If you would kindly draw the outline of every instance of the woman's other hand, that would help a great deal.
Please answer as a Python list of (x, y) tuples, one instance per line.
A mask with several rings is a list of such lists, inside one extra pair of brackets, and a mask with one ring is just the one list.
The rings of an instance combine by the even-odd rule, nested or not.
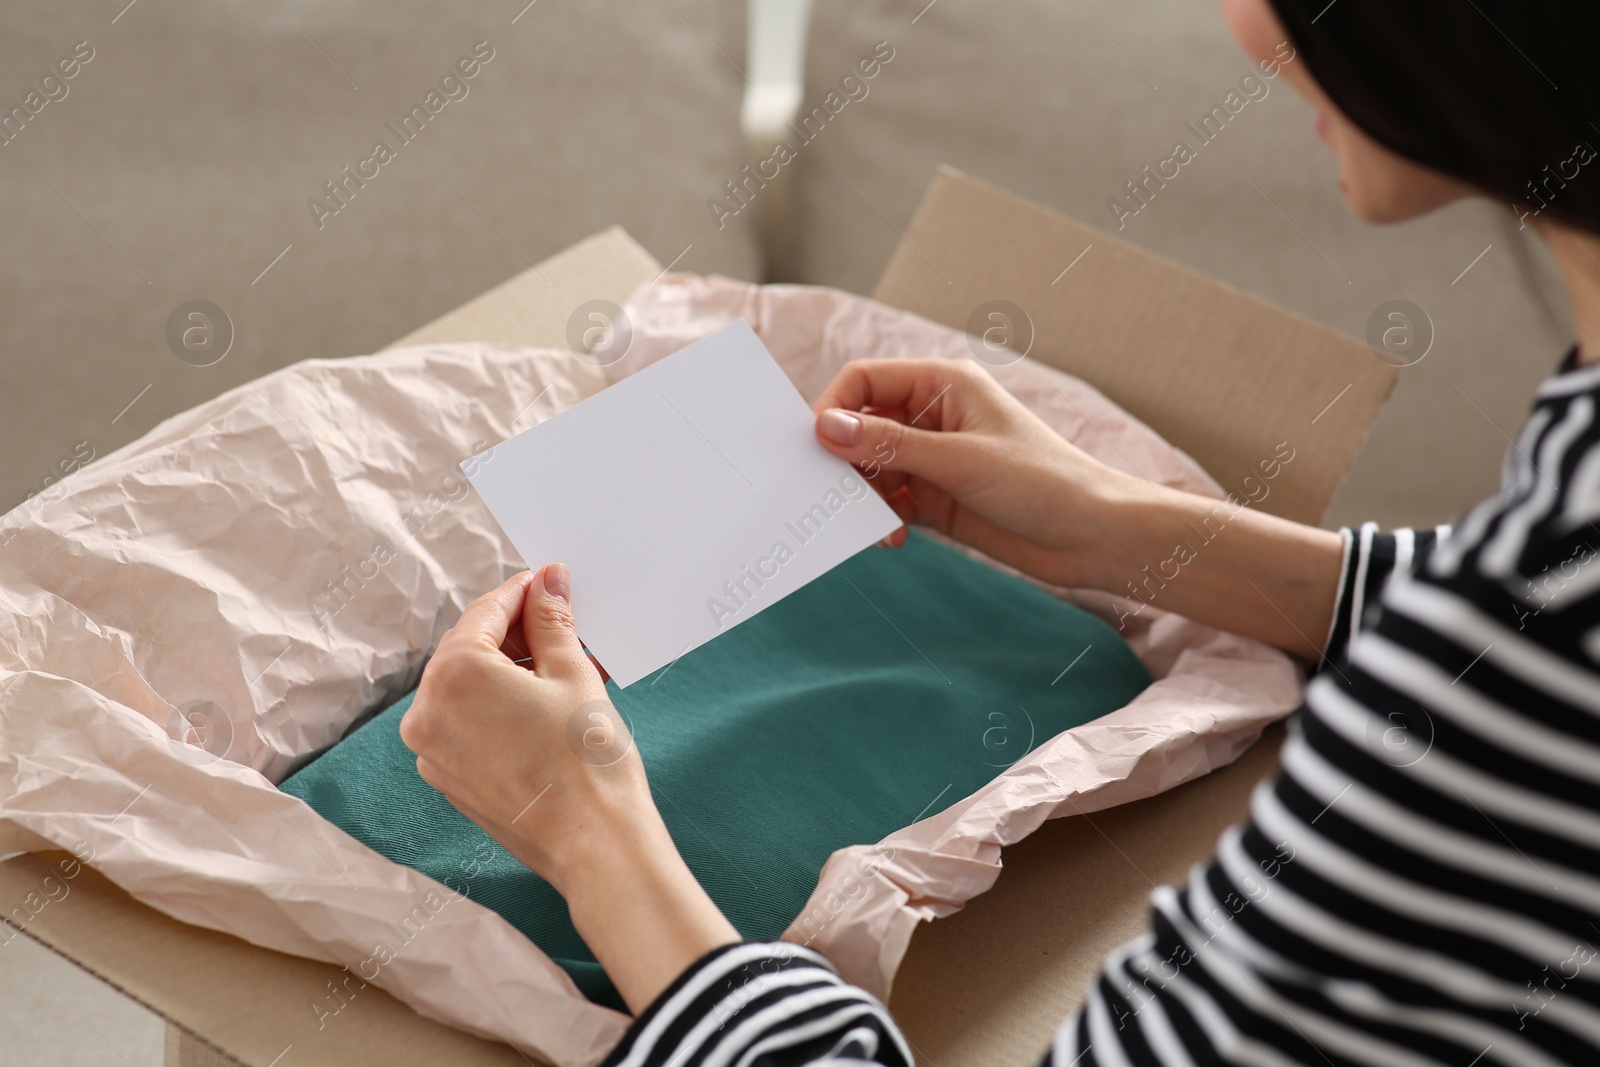
[[(1200, 538), (1195, 532), (1215, 523), (1220, 501), (1152, 483), (1103, 465), (1059, 436), (976, 364), (965, 360), (861, 360), (846, 364), (815, 406), (818, 439), (833, 453), (857, 465), (906, 523), (923, 524), (1049, 583), (1113, 592), (1236, 633), (1257, 638), (1308, 660), (1317, 660), (1331, 620), (1344, 553), (1340, 535), (1273, 516), (1242, 505), (1224, 507), (1225, 528)], [(1142, 605), (1125, 612), (1118, 626), (1143, 609)]]
[[(1139, 495), (1148, 484), (1098, 462), (1057, 434), (978, 366), (968, 361), (924, 359), (916, 360), (863, 360), (846, 363), (815, 405), (818, 439), (832, 452), (858, 466), (905, 523), (925, 525), (1047, 582), (1074, 587), (1101, 586), (1115, 554), (1106, 543), (1106, 513), (1113, 503)], [(902, 532), (890, 542), (904, 542)]]
[[(653, 802), (642, 763), (625, 725), (609, 699), (600, 673), (584, 652), (572, 618), (569, 568), (559, 563), (518, 575), (471, 603), (455, 626), (444, 635), (399, 726), (403, 742), (417, 754), (417, 772), (458, 809), (565, 897), (575, 926), (630, 1006), (639, 1011), (688, 966), (711, 949), (740, 939), (686, 868)], [(521, 667), (508, 654), (518, 631), (531, 660)]]

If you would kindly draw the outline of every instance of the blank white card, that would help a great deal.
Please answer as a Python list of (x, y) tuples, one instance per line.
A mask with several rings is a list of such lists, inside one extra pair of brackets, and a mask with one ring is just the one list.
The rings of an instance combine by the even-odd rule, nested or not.
[(572, 568), (574, 620), (586, 645), (619, 685), (628, 686), (764, 609), (895, 530), (900, 521), (855, 468), (826, 451), (816, 440), (811, 410), (748, 325), (739, 320), (495, 447), (492, 462), (465, 461), (468, 477), (529, 567), (560, 561)]

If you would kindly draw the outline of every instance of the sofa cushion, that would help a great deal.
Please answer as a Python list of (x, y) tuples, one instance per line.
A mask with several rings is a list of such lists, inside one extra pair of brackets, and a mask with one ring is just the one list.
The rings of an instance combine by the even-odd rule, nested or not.
[[(713, 226), (703, 202), (743, 162), (739, 120), (744, 22), (741, 0), (675, 0), (674, 4), (572, 3), (444, 5), (416, 0), (369, 2), (167, 0), (108, 11), (26, 0), (11, 6), (0, 44), (0, 108), (39, 106), (0, 137), (7, 192), (0, 279), (8, 312), (0, 321), (8, 385), (0, 407), (0, 509), (196, 403), (299, 359), (371, 352), (586, 235), (621, 223), (663, 263), (754, 279), (759, 265), (750, 225)], [(232, 349), (214, 366), (191, 366), (168, 349), (168, 316), (195, 298), (217, 303), (233, 323)], [(63, 58), (77, 63), (70, 80), (55, 66)]]

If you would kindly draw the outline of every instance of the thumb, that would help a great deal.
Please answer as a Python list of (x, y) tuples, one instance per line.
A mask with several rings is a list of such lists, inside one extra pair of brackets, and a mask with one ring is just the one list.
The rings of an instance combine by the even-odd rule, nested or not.
[(904, 472), (910, 474), (926, 474), (942, 448), (944, 434), (910, 427), (894, 419), (836, 408), (826, 408), (817, 418), (817, 434), (821, 443), (836, 455), (858, 466), (875, 465), (884, 470)]
[(570, 571), (564, 563), (550, 563), (535, 574), (527, 589), (522, 618), (524, 635), (534, 671), (539, 675), (557, 678), (572, 678), (593, 670), (584, 653), (571, 612)]

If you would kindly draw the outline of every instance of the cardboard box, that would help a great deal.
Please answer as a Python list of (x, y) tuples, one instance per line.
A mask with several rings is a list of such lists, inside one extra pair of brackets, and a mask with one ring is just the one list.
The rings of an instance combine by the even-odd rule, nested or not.
[[(1026, 322), (1029, 355), (1085, 378), (1186, 450), (1236, 493), (1277, 442), (1288, 440), (1297, 450), (1259, 505), (1289, 518), (1319, 522), (1395, 380), (1395, 372), (1356, 342), (947, 169), (939, 173), (876, 290), (877, 298), (962, 329), (994, 301), (1006, 301)], [(924, 1061), (940, 1065), (1034, 1063), (1060, 1019), (1078, 1004), (1107, 952), (1143, 930), (1149, 889), (1181, 880), (1191, 865), (1209, 855), (1219, 830), (1244, 815), (1250, 788), (1275, 767), (1280, 730), (1274, 730), (1236, 764), (1160, 796), (1105, 812), (1056, 820), (1007, 853), (1005, 877), (963, 912), (920, 929), (900, 972), (891, 1005)], [(526, 1061), (519, 1053), (425, 1020), (374, 987), (350, 1005), (337, 1026), (318, 1033), (310, 1005), (340, 970), (168, 919), (87, 870), (73, 884), (74, 905), (42, 911), (25, 931), (168, 1019), (167, 1067), (422, 1064), (499, 1065)], [(401, 343), (468, 339), (561, 346), (570, 310), (597, 296), (619, 302), (660, 267), (618, 228), (591, 237), (407, 337)], [(0, 912), (6, 913), (37, 887), (57, 857), (45, 852), (0, 862)]]

